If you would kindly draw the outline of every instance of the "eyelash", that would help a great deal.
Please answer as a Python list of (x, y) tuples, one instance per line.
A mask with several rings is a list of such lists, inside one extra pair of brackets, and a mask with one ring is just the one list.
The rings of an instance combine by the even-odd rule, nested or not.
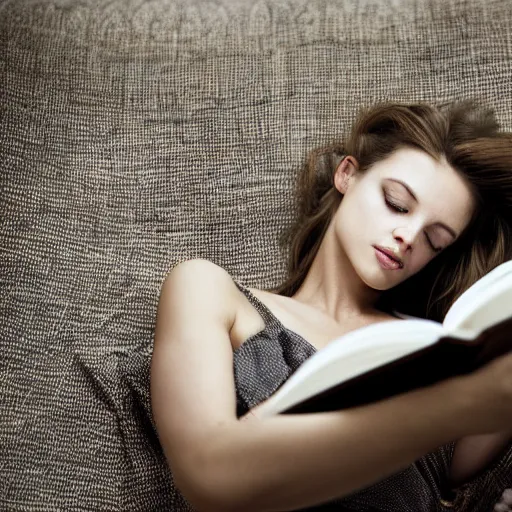
[[(407, 210), (400, 207), (391, 202), (386, 198), (385, 197), (385, 201), (388, 206), (395, 211), (399, 213), (407, 213)], [(438, 253), (442, 251), (442, 248), (435, 248), (427, 235), (425, 233), (425, 236), (431, 248), (434, 252)]]

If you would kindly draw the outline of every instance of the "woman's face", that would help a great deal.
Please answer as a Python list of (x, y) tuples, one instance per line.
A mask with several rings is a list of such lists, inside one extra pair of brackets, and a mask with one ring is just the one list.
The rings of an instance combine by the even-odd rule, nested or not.
[[(470, 221), (475, 203), (469, 187), (444, 158), (439, 163), (420, 150), (403, 146), (386, 159), (377, 163), (361, 176), (356, 175), (357, 161), (352, 157), (347, 157), (339, 165), (335, 175), (335, 186), (344, 195), (334, 219), (336, 236), (352, 265), (363, 281), (373, 289), (384, 290), (393, 287), (419, 271), (437, 255), (455, 241)], [(375, 246), (387, 247), (402, 261), (404, 266), (396, 270), (384, 269), (379, 262)]]

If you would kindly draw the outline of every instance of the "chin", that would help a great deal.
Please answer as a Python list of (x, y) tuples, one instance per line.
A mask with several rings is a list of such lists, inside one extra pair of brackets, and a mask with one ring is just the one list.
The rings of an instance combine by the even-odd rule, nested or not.
[(386, 291), (402, 283), (408, 276), (404, 277), (403, 270), (391, 271), (384, 271), (377, 262), (375, 270), (368, 277), (368, 273), (364, 274), (369, 278), (367, 279), (364, 278), (362, 273), (358, 272), (361, 279), (368, 287), (373, 289), (376, 291)]
[[(390, 283), (389, 279), (385, 279), (382, 275), (377, 273), (373, 274), (367, 279), (363, 277), (361, 273), (358, 273), (361, 279), (366, 285), (367, 287), (372, 289), (376, 291), (385, 291), (397, 285), (399, 283), (391, 282)], [(382, 269), (377, 269), (378, 271)]]

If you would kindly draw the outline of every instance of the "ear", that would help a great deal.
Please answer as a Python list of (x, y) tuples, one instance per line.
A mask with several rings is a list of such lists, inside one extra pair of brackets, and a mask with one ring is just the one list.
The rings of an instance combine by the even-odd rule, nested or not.
[(338, 165), (334, 175), (334, 179), (333, 180), (335, 188), (342, 194), (345, 194), (348, 189), (350, 179), (354, 177), (359, 167), (357, 160), (351, 155), (346, 155)]

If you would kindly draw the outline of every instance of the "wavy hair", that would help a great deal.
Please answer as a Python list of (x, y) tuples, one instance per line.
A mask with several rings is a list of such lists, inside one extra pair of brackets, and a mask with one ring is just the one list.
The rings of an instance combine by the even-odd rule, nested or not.
[(412, 103), (382, 102), (361, 110), (346, 138), (312, 150), (308, 155), (295, 183), (296, 218), (290, 227), (284, 231), (280, 239), (281, 249), (288, 252), (287, 277), (281, 285), (267, 290), (280, 295), (291, 296), (300, 288), (313, 262), (331, 220), (344, 196), (334, 186), (333, 177), (338, 165), (346, 155), (353, 155), (359, 163), (359, 173), (363, 173), (401, 147), (412, 147), (423, 151), (438, 162), (443, 155), (451, 167), (460, 174), (473, 192), (477, 207), (467, 227), (457, 240), (433, 259), (417, 273), (391, 289), (383, 291), (375, 306), (380, 310), (390, 313), (394, 311), (442, 322), (449, 308), (458, 297), (474, 283), (498, 265), (512, 258), (512, 133), (500, 132), (492, 109), (470, 99), (435, 106), (422, 102)]

